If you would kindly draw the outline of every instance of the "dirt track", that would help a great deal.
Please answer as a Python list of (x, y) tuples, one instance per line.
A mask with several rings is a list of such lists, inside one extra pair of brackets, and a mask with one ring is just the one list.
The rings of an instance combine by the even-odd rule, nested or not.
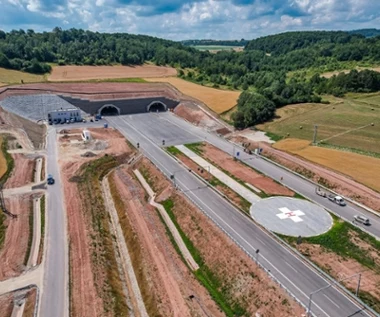
[(10, 212), (18, 215), (18, 219), (12, 219), (7, 216), (5, 223), (7, 227), (5, 238), (4, 245), (0, 252), (0, 280), (4, 280), (13, 277), (18, 276), (25, 268), (24, 263), (29, 237), (29, 215), (32, 210), (31, 209), (30, 195), (24, 195), (22, 196), (15, 196), (6, 200), (6, 205)]
[(79, 197), (77, 183), (69, 181), (84, 163), (93, 160), (106, 153), (111, 154), (119, 154), (131, 152), (124, 138), (116, 131), (112, 129), (90, 129), (93, 137), (104, 142), (101, 150), (94, 151), (98, 156), (91, 158), (80, 157), (82, 153), (89, 151), (85, 148), (92, 145), (60, 144), (60, 159), (59, 163), (61, 167), (63, 188), (66, 201), (71, 202), (66, 204), (68, 224), (68, 230), (70, 245), (70, 276), (72, 288), (71, 293), (72, 316), (103, 316), (104, 310), (104, 305), (102, 299), (98, 294), (95, 282), (91, 250), (90, 225), (91, 221), (83, 210), (83, 205)]
[(14, 160), (15, 166), (13, 170), (11, 175), (5, 184), (4, 188), (13, 188), (20, 187), (32, 182), (33, 177), (34, 173), (35, 161), (36, 160), (28, 158), (22, 154), (11, 154)]

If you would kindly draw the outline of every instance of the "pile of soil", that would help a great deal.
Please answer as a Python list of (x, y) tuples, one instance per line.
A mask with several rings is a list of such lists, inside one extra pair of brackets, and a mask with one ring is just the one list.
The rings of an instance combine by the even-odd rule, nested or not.
[(93, 157), (98, 156), (94, 153), (89, 151), (90, 152), (87, 152), (81, 155), (83, 157)]

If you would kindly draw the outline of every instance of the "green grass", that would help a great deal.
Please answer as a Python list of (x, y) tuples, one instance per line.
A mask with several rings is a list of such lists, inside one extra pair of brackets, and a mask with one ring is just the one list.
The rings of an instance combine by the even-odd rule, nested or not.
[(44, 237), (45, 231), (45, 217), (46, 209), (45, 211), (46, 205), (46, 200), (45, 195), (43, 195), (40, 200), (40, 204), (41, 220), (41, 237), (39, 251), (39, 258), (43, 259), (42, 258), (44, 247), (44, 241), (45, 235)]
[[(6, 165), (6, 169), (5, 173), (1, 176), (0, 180), (0, 184), (5, 184), (5, 183), (9, 177), (14, 167), (14, 161), (12, 157), (8, 152), (8, 143), (7, 138), (8, 137), (4, 136), (0, 138), (1, 142), (1, 153), (5, 159)], [(6, 215), (4, 214), (2, 210), (0, 210), (0, 250), (2, 247), (5, 239), (6, 231), (6, 226), (4, 223), (6, 219)]]
[(201, 156), (203, 152), (202, 146), (203, 148), (204, 144), (201, 142), (196, 142), (198, 143), (193, 143), (185, 144), (186, 147), (195, 153)]
[(283, 136), (278, 135), (274, 133), (268, 131), (268, 132), (265, 133), (265, 135), (271, 139), (271, 140), (276, 142), (282, 140), (283, 138)]
[(167, 151), (171, 154), (175, 156), (180, 155), (178, 154), (182, 154), (182, 152), (174, 146), (168, 146), (170, 147), (166, 147), (166, 151)]
[(31, 197), (30, 201), (29, 220), (29, 234), (27, 248), (24, 259), (24, 265), (26, 266), (30, 255), (33, 238), (33, 223), (34, 219), (33, 204), (33, 200)]
[(25, 267), (27, 264), (29, 259), (30, 253), (32, 247), (33, 237), (33, 221), (34, 217), (33, 210), (33, 200), (31, 197), (30, 201), (29, 214), (29, 232), (28, 245), (27, 245), (25, 254), (24, 263)]
[[(287, 137), (288, 132), (290, 138), (297, 138), (312, 141), (314, 132), (314, 125), (318, 125), (317, 141), (324, 141), (331, 147), (344, 148), (351, 151), (358, 150), (363, 154), (373, 155), (370, 153), (380, 154), (380, 93), (375, 94), (349, 94), (345, 97), (341, 99), (330, 96), (324, 96), (330, 103), (329, 105), (323, 104), (306, 104), (287, 106), (276, 110), (277, 119), (258, 126), (262, 130), (281, 137)], [(374, 126), (369, 125), (374, 122)], [(337, 135), (341, 133), (346, 133), (342, 135)]]
[[(369, 251), (362, 248), (350, 241), (350, 232), (357, 234), (358, 238), (367, 243), (377, 250), (380, 250), (380, 242), (373, 237), (352, 225), (353, 224), (340, 220), (336, 216), (332, 215), (334, 220), (333, 227), (327, 232), (321, 235), (302, 239), (304, 243), (314, 244), (322, 246), (328, 250), (346, 259), (353, 259), (362, 265), (380, 274), (380, 266), (376, 264), (375, 260), (371, 255)], [(296, 242), (297, 238), (294, 237), (282, 236), (287, 242), (292, 244)]]
[(10, 175), (13, 170), (14, 166), (14, 161), (12, 157), (8, 152), (8, 144), (7, 137), (3, 137), (3, 140), (1, 144), (1, 150), (4, 157), (6, 161), (7, 166), (7, 170), (6, 171), (0, 179), (0, 183), (3, 184), (6, 182)]
[[(373, 237), (357, 228), (350, 223), (341, 220), (332, 214), (334, 221), (333, 227), (326, 233), (315, 237), (302, 238), (302, 243), (316, 245), (320, 245), (328, 251), (332, 252), (345, 259), (351, 259), (372, 271), (367, 274), (380, 274), (380, 265), (376, 263), (375, 259), (371, 254), (372, 250), (367, 250), (366, 247), (362, 248), (350, 241), (350, 234), (353, 234), (362, 241), (366, 243), (375, 250), (380, 251), (380, 242)], [(378, 312), (380, 312), (380, 303), (376, 297), (365, 291), (360, 291), (359, 296), (364, 302)], [(295, 246), (297, 238), (288, 236), (278, 235), (280, 236), (291, 245)], [(330, 271), (328, 267), (321, 266), (321, 269), (330, 275)], [(308, 257), (309, 255), (307, 248), (302, 254)], [(355, 290), (351, 289), (354, 294)]]
[(11, 84), (21, 84), (21, 79), (25, 83), (45, 82), (46, 80), (46, 76), (44, 75), (40, 75), (32, 74), (15, 70), (6, 69), (4, 68), (0, 68), (0, 83)]
[(240, 305), (230, 303), (227, 295), (223, 291), (222, 284), (220, 280), (205, 263), (200, 252), (194, 245), (192, 242), (183, 231), (179, 225), (173, 211), (174, 205), (173, 200), (169, 199), (161, 203), (176, 227), (187, 248), (200, 268), (194, 273), (196, 277), (203, 285), (208, 291), (214, 300), (218, 305), (223, 312), (229, 317), (238, 316), (242, 316), (246, 313), (244, 309), (239, 306)]

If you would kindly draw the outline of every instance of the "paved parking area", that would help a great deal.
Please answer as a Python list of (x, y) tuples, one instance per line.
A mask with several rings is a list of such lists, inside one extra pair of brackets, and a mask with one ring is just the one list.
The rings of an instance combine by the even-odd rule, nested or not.
[(306, 200), (287, 197), (282, 197), (281, 196), (264, 199), (251, 206), (250, 213), (252, 218), (267, 229), (274, 232), (290, 236), (297, 236), (307, 237), (319, 235), (328, 231), (332, 226), (333, 220), (330, 214), (321, 207)]

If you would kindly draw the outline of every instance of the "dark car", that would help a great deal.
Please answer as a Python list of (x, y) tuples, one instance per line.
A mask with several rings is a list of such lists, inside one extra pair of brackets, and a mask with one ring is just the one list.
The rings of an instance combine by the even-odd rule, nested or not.
[(55, 181), (52, 175), (50, 174), (48, 174), (47, 181), (48, 186), (49, 185), (53, 185), (55, 182)]

